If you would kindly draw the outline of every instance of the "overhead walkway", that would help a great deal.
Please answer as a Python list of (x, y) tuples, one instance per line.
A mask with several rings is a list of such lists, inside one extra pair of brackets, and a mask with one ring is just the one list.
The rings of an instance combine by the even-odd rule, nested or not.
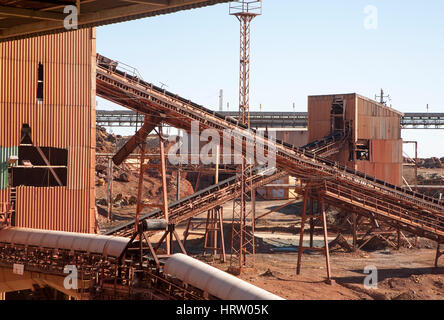
[[(256, 128), (307, 128), (308, 124), (308, 116), (307, 112), (272, 112), (263, 111), (259, 112), (250, 112), (250, 117), (251, 127)], [(100, 126), (113, 127), (135, 127), (137, 123), (142, 123), (144, 115), (130, 110), (96, 110), (96, 124)], [(444, 129), (444, 113), (412, 113), (406, 112), (401, 119), (401, 129)], [(239, 113), (235, 112), (221, 111), (219, 114), (232, 117), (236, 119)]]

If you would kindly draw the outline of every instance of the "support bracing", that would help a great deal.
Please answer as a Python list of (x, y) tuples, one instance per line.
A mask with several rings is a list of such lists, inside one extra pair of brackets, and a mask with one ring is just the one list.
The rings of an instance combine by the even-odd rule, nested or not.
[(168, 226), (165, 232), (160, 239), (154, 249), (155, 253), (158, 250), (164, 241), (166, 242), (166, 246), (167, 254), (168, 255), (172, 254), (172, 245), (173, 237), (175, 238), (179, 246), (181, 251), (183, 254), (187, 254), (184, 246), (180, 238), (175, 229), (175, 225), (173, 224), (168, 224)]
[[(240, 182), (240, 192), (239, 197), (234, 199), (233, 204), (232, 231), (230, 272), (237, 274), (241, 273), (243, 268), (254, 266), (254, 252), (255, 254), (254, 241), (255, 211), (255, 190), (251, 188), (247, 191), (248, 178), (252, 176), (254, 165), (248, 161), (246, 154), (242, 153), (242, 162), (237, 171), (237, 177)], [(239, 87), (239, 114), (238, 121), (243, 125), (250, 127), (249, 95), (250, 91), (249, 83), (250, 79), (250, 25), (252, 20), (257, 16), (261, 14), (262, 8), (262, 1), (234, 1), (230, 5), (230, 14), (236, 16), (240, 23), (240, 64)], [(253, 255), (249, 265), (247, 265), (247, 255)], [(250, 205), (247, 209), (247, 200), (250, 199)]]
[(112, 211), (113, 207), (113, 163), (111, 158), (108, 159), (107, 178), (107, 190), (108, 208), (107, 217), (109, 221), (112, 221), (113, 219)]
[(444, 254), (444, 251), (440, 251), (440, 247), (441, 243), (439, 242), (437, 242), (437, 247), (436, 251), (435, 262), (434, 266), (437, 267), (438, 267), (438, 261), (440, 257), (440, 256)]
[[(142, 243), (142, 239), (139, 220), (142, 212), (145, 207), (156, 207), (161, 209), (163, 217), (167, 225), (165, 233), (158, 245), (159, 248), (161, 244), (165, 239), (166, 253), (167, 255), (171, 254), (171, 247), (173, 236), (175, 236), (182, 250), (183, 246), (179, 239), (175, 230), (174, 225), (170, 224), (169, 225), (168, 203), (168, 199), (166, 175), (165, 143), (162, 134), (161, 124), (158, 129), (160, 160), (160, 164), (149, 164), (145, 163), (146, 144), (145, 139), (139, 141), (140, 156), (138, 189), (137, 200), (136, 215), (134, 227), (134, 237), (139, 237), (140, 244)], [(159, 204), (151, 204), (144, 203), (143, 198), (144, 185), (143, 184), (145, 171), (150, 167), (156, 167), (160, 172), (162, 179), (162, 202)], [(185, 248), (181, 251), (185, 252)]]
[(204, 222), (200, 221), (199, 221), (195, 218), (190, 218), (187, 220), (187, 224), (185, 230), (183, 234), (183, 241), (185, 246), (189, 236), (192, 235), (205, 236), (205, 231), (201, 231), (207, 223), (206, 219)]
[(354, 213), (352, 213), (352, 226), (353, 244), (353, 250), (356, 250), (357, 248), (357, 215)]
[(145, 140), (140, 143), (139, 148), (140, 155), (139, 164), (139, 169), (138, 190), (137, 199), (136, 214), (134, 226), (134, 233), (138, 232), (139, 219), (143, 209), (143, 193), (144, 187), (143, 183), (144, 179), (144, 173), (146, 169), (145, 160), (145, 153), (146, 147)]
[(225, 262), (226, 260), (225, 246), (224, 241), (223, 218), (223, 208), (219, 206), (215, 208), (208, 211), (207, 216), (206, 227), (204, 239), (204, 243), (203, 254), (204, 254), (208, 251), (215, 257), (219, 251), (219, 253), (221, 262)]
[[(173, 233), (179, 242), (180, 242), (176, 232), (174, 229), (174, 225), (169, 224), (168, 200), (168, 195), (166, 175), (166, 170), (165, 147), (165, 142), (162, 136), (162, 126), (159, 126), (158, 133), (159, 138), (160, 154), (160, 159), (161, 163), (160, 165), (162, 180), (162, 206), (161, 206), (164, 218), (169, 225), (167, 232), (166, 233), (166, 252), (168, 255), (171, 254), (171, 247)], [(172, 230), (168, 232), (169, 231), (168, 230)]]
[(314, 218), (313, 220), (314, 212), (314, 201), (311, 197), (310, 202), (310, 210), (311, 214), (310, 221), (310, 247), (313, 247), (314, 245), (313, 241), (314, 239)]
[[(232, 274), (240, 274), (243, 268), (250, 268), (254, 267), (255, 244), (254, 241), (255, 217), (255, 191), (252, 185), (248, 186), (252, 180), (248, 178), (253, 176), (253, 165), (246, 165), (246, 161), (244, 159), (239, 169), (238, 178), (241, 182), (240, 184), (239, 197), (234, 199), (233, 204), (232, 229), (230, 268), (229, 269)], [(251, 259), (247, 262), (247, 256), (251, 255)], [(246, 202), (250, 199), (249, 203)]]
[(204, 221), (192, 218), (188, 219), (186, 227), (183, 236), (183, 242), (185, 246), (187, 240), (190, 235), (196, 235), (204, 238), (203, 253), (204, 255), (209, 253), (213, 258), (219, 253), (221, 262), (226, 262), (226, 255), (223, 222), (223, 209), (220, 205), (215, 207), (207, 212), (207, 216)]
[[(327, 276), (326, 281), (327, 284), (332, 284), (333, 282), (331, 274), (330, 260), (328, 238), (326, 216), (325, 204), (324, 200), (321, 195), (318, 199), (319, 204), (318, 208), (319, 212), (315, 215), (313, 212), (313, 206), (311, 206), (311, 213), (309, 216), (307, 213), (308, 201), (312, 204), (313, 202), (310, 198), (314, 196), (310, 194), (310, 187), (311, 186), (307, 185), (304, 191), (304, 196), (301, 220), (300, 235), (298, 251), (298, 256), (296, 272), (299, 275), (301, 272), (302, 256), (305, 249), (321, 251), (325, 255)], [(320, 221), (322, 226), (323, 231), (323, 235), (324, 247), (313, 247), (312, 233), (310, 231), (310, 246), (304, 248), (304, 237), (305, 225), (307, 220), (310, 220), (310, 226), (313, 226), (315, 220)]]
[[(396, 186), (330, 160), (323, 155), (314, 153), (305, 147), (296, 147), (276, 140), (273, 150), (276, 156), (276, 168), (306, 180), (318, 181), (321, 176), (324, 184), (319, 186), (318, 192), (327, 204), (351, 213), (356, 213), (359, 219), (370, 219), (373, 229), (380, 224), (386, 224), (410, 234), (440, 242), (444, 242), (444, 219), (442, 215), (444, 204), (444, 199), (435, 198)], [(224, 129), (243, 132), (246, 126), (230, 118), (224, 119), (212, 111), (148, 83), (137, 77), (131, 77), (112, 66), (113, 64), (99, 64), (96, 70), (97, 95), (117, 103), (126, 102), (127, 107), (147, 115), (153, 112), (160, 112), (165, 123), (184, 130), (189, 130), (192, 121), (198, 121), (203, 127), (218, 130), (221, 134)], [(240, 195), (239, 179), (228, 180), (226, 185), (214, 186), (205, 193), (198, 193), (192, 196), (194, 206), (189, 206), (189, 199), (171, 207), (171, 222), (179, 223), (204, 212), (217, 205), (221, 205)], [(117, 234), (126, 235), (135, 222), (131, 222), (107, 232), (109, 234)], [(257, 173), (254, 186), (265, 185), (265, 178)], [(266, 144), (271, 141), (267, 136), (258, 140)], [(358, 226), (362, 229), (362, 220), (358, 220)], [(360, 247), (366, 244), (358, 240)], [(160, 218), (160, 212), (153, 214)], [(243, 0), (235, 3), (245, 3)], [(272, 181), (279, 178), (274, 176)], [(239, 265), (237, 260), (234, 265)], [(209, 191), (211, 196), (207, 197)]]

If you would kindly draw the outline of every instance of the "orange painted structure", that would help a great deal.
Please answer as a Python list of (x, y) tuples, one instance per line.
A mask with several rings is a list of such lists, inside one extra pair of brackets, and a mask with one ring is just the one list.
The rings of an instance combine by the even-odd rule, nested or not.
[[(401, 124), (402, 113), (370, 99), (354, 93), (350, 94), (308, 96), (308, 129), (309, 141), (314, 141), (328, 135), (334, 131), (349, 128), (349, 140), (339, 152), (330, 157), (342, 164), (395, 185), (402, 185), (402, 153)], [(333, 105), (335, 105), (336, 110), (332, 116)]]
[[(22, 227), (89, 233), (94, 232), (95, 220), (94, 170), (95, 166), (95, 70), (96, 66), (95, 29), (90, 28), (59, 34), (49, 35), (0, 43), (0, 203), (8, 202), (11, 183), (17, 176), (8, 179), (8, 160), (12, 156), (18, 156), (18, 165), (20, 166), (20, 147), (41, 148), (51, 155), (52, 150), (62, 150), (66, 156), (67, 160), (63, 170), (58, 172), (64, 172), (64, 184), (55, 186), (30, 185), (29, 180), (15, 182), (16, 198), (14, 225)], [(21, 141), (23, 124), (31, 128), (31, 143)], [(22, 174), (27, 177), (33, 174), (28, 163), (28, 167), (23, 166)], [(52, 162), (61, 161), (52, 153)], [(51, 175), (52, 169), (42, 168), (48, 172), (46, 176)]]

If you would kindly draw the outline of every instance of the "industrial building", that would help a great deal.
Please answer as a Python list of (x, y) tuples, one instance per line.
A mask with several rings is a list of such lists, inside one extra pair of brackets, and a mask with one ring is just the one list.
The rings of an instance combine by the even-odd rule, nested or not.
[(340, 94), (336, 95), (312, 96), (308, 98), (308, 141), (315, 141), (334, 133), (342, 133), (348, 137), (337, 154), (331, 157), (342, 164), (380, 179), (396, 185), (402, 185), (402, 153), (401, 120), (403, 114), (382, 104), (357, 94)]
[[(95, 206), (94, 181), (95, 151), (95, 29), (89, 28), (65, 33), (48, 35), (0, 43), (0, 71), (2, 79), (9, 79), (0, 83), (1, 101), (1, 118), (0, 155), (2, 162), (0, 199), (2, 203), (8, 203), (13, 195), (15, 203), (14, 225), (22, 227), (88, 233), (94, 232)], [(14, 158), (18, 159), (9, 166), (7, 162)]]

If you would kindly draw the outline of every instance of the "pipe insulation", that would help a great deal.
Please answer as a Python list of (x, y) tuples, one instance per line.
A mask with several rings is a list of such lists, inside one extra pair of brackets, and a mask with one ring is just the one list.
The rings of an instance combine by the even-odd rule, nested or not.
[(216, 268), (183, 254), (173, 254), (166, 262), (164, 268), (164, 273), (179, 279), (184, 282), (202, 290), (222, 300), (285, 300), (280, 297)]

